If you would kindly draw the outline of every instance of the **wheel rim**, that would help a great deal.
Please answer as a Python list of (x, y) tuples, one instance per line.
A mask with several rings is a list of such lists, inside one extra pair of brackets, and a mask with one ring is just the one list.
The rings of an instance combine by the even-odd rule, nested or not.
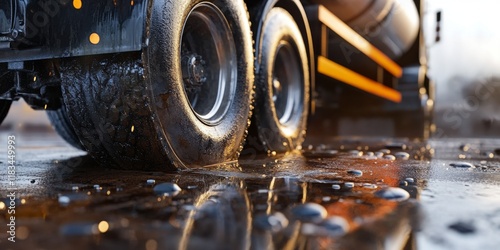
[(301, 65), (299, 61), (298, 54), (292, 45), (286, 41), (282, 41), (277, 49), (274, 66), (272, 80), (272, 95), (277, 117), (281, 125), (288, 127), (296, 126), (299, 121), (302, 114), (303, 105), (302, 101), (302, 84), (303, 78), (301, 74)]
[(219, 124), (226, 114), (233, 100), (235, 94), (237, 74), (235, 46), (229, 25), (222, 12), (213, 4), (204, 2), (195, 6), (188, 16), (183, 28), (181, 46), (181, 69), (184, 87), (184, 91), (193, 112), (201, 122), (213, 126)]

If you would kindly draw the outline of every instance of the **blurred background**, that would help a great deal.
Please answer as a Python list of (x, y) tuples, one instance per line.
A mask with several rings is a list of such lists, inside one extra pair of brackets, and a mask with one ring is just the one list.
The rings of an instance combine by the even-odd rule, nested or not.
[[(473, 2), (462, 0), (427, 0), (426, 35), (429, 57), (430, 74), (436, 83), (435, 123), (438, 127), (434, 137), (487, 137), (500, 135), (500, 32), (496, 29), (500, 19), (498, 11), (500, 7), (500, 2), (495, 0), (478, 0)], [(436, 15), (437, 11), (442, 11), (442, 15), (440, 31), (440, 41), (436, 43)]]
[[(430, 74), (436, 85), (435, 122), (437, 129), (434, 137), (483, 137), (500, 136), (500, 71), (500, 32), (497, 32), (497, 25), (500, 21), (500, 0), (477, 0), (473, 2), (462, 0), (433, 0), (427, 2), (425, 25), (426, 41), (428, 47)], [(23, 101), (14, 104), (1, 129), (5, 130), (42, 129), (50, 129), (45, 113), (38, 111), (32, 111)], [(441, 21), (439, 33), (437, 30), (436, 17), (437, 12), (441, 12)], [(441, 39), (436, 42), (437, 35)]]

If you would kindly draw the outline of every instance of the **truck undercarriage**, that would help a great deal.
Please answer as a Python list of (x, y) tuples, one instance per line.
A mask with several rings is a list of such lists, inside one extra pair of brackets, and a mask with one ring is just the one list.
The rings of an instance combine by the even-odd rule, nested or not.
[(260, 1), (202, 0), (179, 1), (139, 0), (8, 0), (0, 3), (0, 119), (6, 116), (11, 102), (23, 98), (34, 109), (46, 110), (55, 128), (71, 145), (87, 151), (105, 165), (123, 168), (187, 168), (236, 161), (241, 153), (253, 153), (257, 151), (284, 152), (301, 148), (308, 122), (318, 122), (309, 114), (325, 112), (330, 120), (345, 115), (363, 116), (378, 115), (392, 115), (405, 126), (410, 121), (422, 124), (419, 132), (410, 137), (427, 137), (432, 103), (432, 83), (426, 76), (425, 50), (420, 25), (422, 17), (420, 1), (360, 0), (344, 3), (335, 1), (264, 0)]

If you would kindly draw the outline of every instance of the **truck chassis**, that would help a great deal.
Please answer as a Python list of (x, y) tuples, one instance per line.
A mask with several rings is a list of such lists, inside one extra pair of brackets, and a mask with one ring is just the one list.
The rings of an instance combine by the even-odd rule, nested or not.
[[(394, 115), (394, 120), (422, 124), (411, 137), (428, 137), (432, 106), (432, 83), (426, 75), (425, 49), (421, 29), (411, 47), (396, 58), (383, 52), (368, 40), (370, 36), (355, 30), (325, 7), (308, 1), (288, 0), (239, 1), (223, 0), (197, 0), (183, 1), (149, 0), (8, 0), (0, 3), (0, 119), (4, 119), (12, 102), (22, 98), (34, 109), (46, 110), (55, 128), (66, 141), (77, 148), (86, 150), (103, 165), (124, 168), (164, 168), (181, 169), (236, 161), (244, 148), (246, 137), (251, 133), (244, 152), (265, 151), (283, 152), (301, 149), (308, 121), (313, 113), (328, 113), (330, 118), (345, 115)], [(397, 5), (393, 0), (379, 0), (375, 6), (388, 6), (389, 12), (379, 25), (394, 17)], [(414, 4), (422, 17), (422, 2), (415, 0)]]

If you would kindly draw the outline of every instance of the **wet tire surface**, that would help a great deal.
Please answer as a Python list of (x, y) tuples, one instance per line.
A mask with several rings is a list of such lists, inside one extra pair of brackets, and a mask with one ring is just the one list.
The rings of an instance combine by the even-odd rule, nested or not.
[(78, 137), (69, 119), (68, 114), (64, 106), (59, 109), (54, 111), (47, 111), (47, 115), (52, 125), (58, 134), (68, 143), (72, 146), (76, 148), (81, 150), (85, 150), (84, 146), (83, 146)]
[[(250, 133), (260, 139), (261, 143), (266, 150), (280, 152), (286, 152), (300, 148), (305, 136), (310, 99), (310, 89), (309, 66), (305, 43), (298, 26), (289, 12), (281, 7), (273, 7), (264, 17), (261, 34), (254, 39), (261, 43), (256, 56), (257, 63), (256, 82), (256, 96), (255, 113)], [(260, 14), (254, 14), (254, 18), (259, 18)], [(256, 24), (261, 20), (254, 20)], [(275, 88), (275, 84), (280, 85)], [(256, 145), (258, 150), (260, 145)]]
[(99, 161), (112, 167), (125, 168), (155, 167), (160, 168), (168, 165), (161, 161), (165, 158), (163, 150), (156, 142), (157, 138), (151, 116), (151, 112), (148, 108), (147, 88), (144, 84), (143, 68), (141, 67), (139, 55), (114, 55), (114, 56), (95, 58), (87, 58), (79, 63), (71, 62), (69, 67), (62, 69), (63, 89), (63, 93), (70, 115), (70, 119), (87, 151)]

